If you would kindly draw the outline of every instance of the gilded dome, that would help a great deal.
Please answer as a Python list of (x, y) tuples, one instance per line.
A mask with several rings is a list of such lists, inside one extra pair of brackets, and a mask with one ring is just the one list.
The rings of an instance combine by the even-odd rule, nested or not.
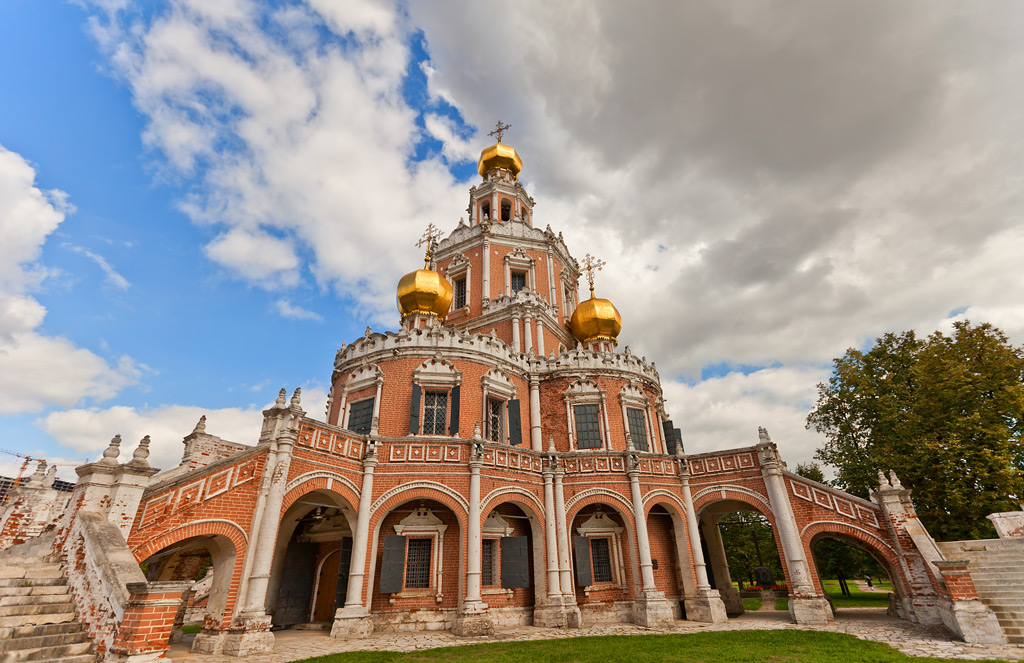
[(571, 331), (577, 340), (583, 343), (595, 340), (608, 340), (615, 341), (622, 327), (621, 315), (613, 304), (607, 299), (597, 298), (592, 295), (590, 299), (580, 303), (576, 308), (571, 317), (570, 322)]
[(403, 276), (399, 282), (397, 289), (397, 301), (399, 310), (403, 318), (408, 315), (416, 313), (433, 314), (443, 321), (449, 310), (453, 297), (453, 287), (440, 273), (427, 269), (419, 269)]
[(489, 171), (496, 168), (502, 168), (510, 171), (513, 177), (517, 177), (522, 169), (522, 161), (515, 149), (499, 142), (482, 150), (478, 165), (478, 172), (482, 177)]

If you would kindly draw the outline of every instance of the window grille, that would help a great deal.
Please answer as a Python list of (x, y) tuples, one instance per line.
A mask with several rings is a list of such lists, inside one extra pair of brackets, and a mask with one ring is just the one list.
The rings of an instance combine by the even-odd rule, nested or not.
[(609, 582), (613, 582), (610, 548), (610, 541), (606, 538), (595, 538), (591, 540), (591, 555), (594, 583)]
[(496, 584), (495, 580), (496, 576), (494, 572), (495, 568), (494, 564), (497, 539), (485, 539), (482, 540), (482, 551), (481, 582), (482, 586), (492, 586)]
[(422, 589), (430, 587), (432, 539), (428, 538), (409, 538), (407, 545), (407, 555), (405, 589)]
[(601, 448), (601, 440), (599, 420), (599, 407), (595, 404), (573, 406), (576, 428), (576, 441), (578, 449), (594, 449)]
[(492, 398), (488, 398), (487, 403), (487, 439), (494, 442), (504, 442), (504, 437), (503, 414), (504, 402), (498, 399)]
[(517, 293), (526, 288), (526, 274), (523, 272), (511, 272), (511, 289), (512, 293)]
[(355, 433), (362, 434), (369, 434), (370, 432), (375, 398), (369, 398), (354, 403), (350, 406), (347, 429)]
[(627, 413), (628, 425), (634, 448), (643, 451), (648, 451), (648, 446), (644, 414), (643, 410), (638, 408), (627, 408)]
[(447, 405), (448, 395), (446, 391), (426, 391), (424, 395), (423, 426), (423, 434), (428, 435), (442, 435), (446, 434)]
[(454, 281), (454, 306), (456, 309), (466, 307), (466, 278), (461, 278)]

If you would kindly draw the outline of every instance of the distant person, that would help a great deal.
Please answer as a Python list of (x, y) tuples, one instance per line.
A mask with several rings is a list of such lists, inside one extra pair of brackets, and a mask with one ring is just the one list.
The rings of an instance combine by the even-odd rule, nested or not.
[(873, 585), (871, 576), (866, 574), (865, 578), (869, 589), (873, 589)]

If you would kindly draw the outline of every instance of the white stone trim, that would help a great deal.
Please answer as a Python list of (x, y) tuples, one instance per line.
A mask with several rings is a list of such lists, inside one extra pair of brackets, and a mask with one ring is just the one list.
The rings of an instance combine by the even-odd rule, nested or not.
[(626, 507), (631, 514), (633, 510), (633, 506), (630, 500), (618, 493), (607, 489), (595, 487), (581, 491), (566, 501), (565, 506), (567, 512), (574, 505), (581, 500), (595, 495), (599, 495), (611, 498), (618, 501)]
[(520, 487), (510, 486), (495, 489), (488, 493), (481, 502), (481, 510), (485, 509), (494, 500), (502, 496), (510, 494), (520, 495), (526, 497), (533, 505), (536, 508), (538, 517), (543, 518), (545, 513), (543, 506), (539, 499), (531, 492), (527, 489)]
[(721, 492), (723, 495), (721, 499), (730, 499), (723, 494), (727, 491), (737, 492), (751, 497), (760, 502), (770, 510), (774, 514), (768, 498), (761, 494), (742, 486), (736, 485), (713, 485), (705, 488), (692, 495), (693, 502), (710, 493)]
[(511, 274), (513, 270), (519, 272), (525, 272), (526, 276), (525, 290), (536, 292), (535, 261), (521, 246), (518, 246), (504, 256), (504, 273), (505, 277), (504, 292), (506, 296), (513, 296), (511, 289)]
[(468, 257), (463, 253), (458, 253), (445, 268), (444, 273), (445, 276), (453, 286), (453, 298), (450, 311), (459, 310), (455, 308), (454, 287), (455, 281), (464, 277), (466, 284), (466, 295), (464, 309), (468, 312), (471, 300), (472, 276), (472, 264)]
[(679, 514), (681, 517), (686, 513), (685, 504), (679, 496), (665, 489), (656, 489), (647, 493), (642, 499), (643, 504), (645, 508), (653, 499), (661, 497), (666, 497), (676, 505), (679, 509)]
[[(861, 527), (846, 522), (838, 521), (813, 521), (802, 528), (800, 532), (801, 542), (803, 539), (803, 535), (812, 527), (818, 525), (833, 525), (845, 527), (857, 530), (863, 533), (881, 546), (889, 550), (893, 555), (898, 557), (897, 551), (890, 545), (881, 539), (875, 534)], [(836, 535), (843, 535), (841, 531), (830, 532)]]
[[(370, 510), (371, 514), (375, 514), (383, 504), (393, 497), (404, 492), (414, 492), (421, 489), (432, 489), (442, 493), (450, 497), (463, 508), (467, 515), (469, 511), (469, 506), (468, 502), (461, 494), (445, 485), (438, 482), (423, 480), (404, 483), (389, 490), (384, 493), (373, 502)], [(431, 499), (433, 498), (418, 496), (409, 497), (410, 500), (419, 498), (426, 499)]]
[[(611, 450), (609, 427), (607, 417), (606, 394), (595, 381), (587, 379), (576, 379), (563, 394), (567, 410), (567, 427), (569, 439), (569, 447), (571, 451), (590, 451)], [(573, 408), (577, 405), (585, 405), (588, 404), (598, 404), (601, 445), (598, 449), (581, 449), (577, 447), (577, 435)]]
[[(298, 476), (289, 481), (285, 487), (285, 494), (305, 482), (311, 480), (321, 478), (326, 478), (343, 484), (351, 490), (357, 498), (360, 497), (360, 490), (350, 479), (340, 474), (326, 470), (314, 470)], [(354, 507), (358, 505), (348, 505)], [(330, 486), (327, 490), (331, 490)]]
[[(424, 507), (417, 507), (415, 511), (394, 526), (396, 534), (410, 538), (428, 538), (432, 540), (430, 586), (426, 588), (405, 588), (405, 574), (408, 570), (407, 556), (403, 563), (403, 590), (393, 596), (401, 597), (420, 596), (433, 594), (439, 604), (443, 598), (443, 544), (444, 534), (448, 526), (433, 514), (431, 509)], [(408, 554), (408, 540), (406, 546), (406, 557)]]
[[(594, 539), (609, 539), (610, 543), (611, 562), (613, 577), (611, 583), (625, 591), (625, 568), (621, 537), (625, 530), (623, 526), (618, 525), (606, 518), (607, 514), (597, 509), (591, 516), (576, 529), (578, 535), (586, 537), (589, 545)], [(585, 592), (589, 592), (594, 585), (585, 588)], [(591, 558), (591, 574), (593, 571), (593, 562)]]

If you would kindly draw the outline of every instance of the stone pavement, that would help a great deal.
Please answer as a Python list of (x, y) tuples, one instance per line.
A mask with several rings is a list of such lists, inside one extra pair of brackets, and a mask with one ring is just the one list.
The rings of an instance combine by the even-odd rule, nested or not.
[[(276, 650), (272, 654), (245, 656), (246, 663), (285, 663), (326, 654), (362, 650), (387, 651), (411, 651), (461, 645), (503, 641), (522, 641), (604, 635), (637, 635), (655, 633), (689, 633), (719, 631), (785, 629), (814, 630), (846, 633), (865, 640), (885, 643), (910, 656), (929, 656), (972, 660), (987, 659), (1024, 660), (1024, 647), (971, 645), (951, 640), (942, 629), (921, 627), (886, 615), (884, 609), (874, 608), (843, 609), (836, 621), (824, 627), (799, 626), (789, 623), (788, 612), (755, 612), (715, 625), (678, 621), (673, 628), (658, 631), (627, 624), (603, 625), (580, 629), (558, 629), (527, 627), (510, 628), (485, 637), (458, 637), (446, 631), (434, 632), (385, 633), (358, 640), (338, 640), (330, 638), (325, 632), (291, 630), (276, 632)], [(236, 657), (191, 654), (188, 650), (192, 636), (187, 636), (186, 642), (173, 645), (167, 657), (176, 663), (239, 663)]]

